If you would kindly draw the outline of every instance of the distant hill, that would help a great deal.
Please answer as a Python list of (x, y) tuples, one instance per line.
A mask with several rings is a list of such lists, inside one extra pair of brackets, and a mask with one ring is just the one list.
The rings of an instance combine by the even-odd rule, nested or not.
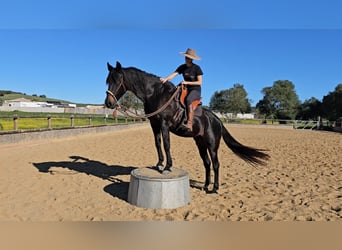
[[(28, 99), (32, 101), (41, 102), (51, 102), (70, 103), (75, 103), (69, 101), (52, 98), (49, 98), (44, 95), (38, 95), (32, 94), (34, 95), (28, 95), (24, 93), (17, 92), (8, 90), (0, 90), (0, 106), (6, 100), (10, 100), (14, 99), (23, 98)], [(82, 104), (76, 103), (78, 107), (80, 107), (88, 105), (89, 104)]]

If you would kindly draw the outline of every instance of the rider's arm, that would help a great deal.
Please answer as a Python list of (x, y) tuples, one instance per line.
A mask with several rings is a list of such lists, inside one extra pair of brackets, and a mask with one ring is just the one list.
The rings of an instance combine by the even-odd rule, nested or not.
[(171, 80), (180, 73), (176, 72), (174, 72), (165, 78), (160, 78), (160, 80), (163, 84), (164, 83)]

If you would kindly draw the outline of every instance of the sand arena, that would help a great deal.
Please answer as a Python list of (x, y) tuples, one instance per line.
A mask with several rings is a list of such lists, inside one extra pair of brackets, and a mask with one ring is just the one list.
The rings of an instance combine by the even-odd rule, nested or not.
[(218, 194), (206, 194), (201, 188), (204, 183), (204, 167), (193, 140), (171, 135), (171, 149), (174, 165), (189, 172), (191, 187), (191, 204), (180, 208), (161, 210), (138, 208), (126, 202), (131, 169), (155, 165), (157, 158), (151, 128), (147, 125), (136, 128), (103, 133), (83, 135), (61, 139), (43, 140), (14, 144), (0, 145), (0, 221), (183, 221), (340, 221), (342, 204), (342, 162), (341, 158), (342, 134), (326, 132), (296, 130), (270, 127), (226, 125), (229, 131), (239, 142), (253, 147), (269, 149), (271, 159), (266, 167), (253, 168), (232, 153), (222, 141), (219, 151), (220, 169), (220, 188)]

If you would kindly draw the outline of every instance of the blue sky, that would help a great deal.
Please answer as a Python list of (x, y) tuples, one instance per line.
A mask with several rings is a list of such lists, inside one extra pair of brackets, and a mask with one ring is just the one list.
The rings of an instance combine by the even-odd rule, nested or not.
[[(235, 83), (243, 84), (254, 106), (262, 97), (261, 91), (263, 87), (270, 86), (277, 80), (291, 80), (295, 85), (297, 94), (302, 101), (311, 97), (320, 99), (334, 89), (338, 83), (342, 83), (342, 20), (339, 16), (342, 5), (338, 0), (315, 1), (301, 0), (294, 1), (284, 0), (275, 1), (267, 0), (214, 1), (202, 3), (198, 1), (120, 1), (66, 1), (25, 1), (14, 0), (0, 3), (0, 89), (6, 89), (68, 100), (75, 102), (100, 104), (104, 102), (106, 88), (105, 81), (107, 74), (106, 63), (120, 61), (123, 67), (133, 66), (156, 75), (165, 76), (173, 72), (178, 65), (185, 61), (177, 52), (184, 51), (189, 47), (195, 49), (202, 58), (198, 63), (204, 71), (202, 93), (204, 104), (208, 105), (211, 97), (215, 91), (231, 88)], [(182, 80), (179, 76), (172, 81), (177, 84)]]

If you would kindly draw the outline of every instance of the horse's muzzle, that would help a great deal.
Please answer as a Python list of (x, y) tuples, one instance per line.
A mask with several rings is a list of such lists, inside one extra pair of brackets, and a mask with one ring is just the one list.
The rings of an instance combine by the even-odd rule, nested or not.
[(118, 106), (117, 100), (115, 96), (111, 91), (108, 90), (106, 91), (107, 95), (105, 102), (106, 107), (109, 108), (113, 109), (118, 107), (119, 105)]

